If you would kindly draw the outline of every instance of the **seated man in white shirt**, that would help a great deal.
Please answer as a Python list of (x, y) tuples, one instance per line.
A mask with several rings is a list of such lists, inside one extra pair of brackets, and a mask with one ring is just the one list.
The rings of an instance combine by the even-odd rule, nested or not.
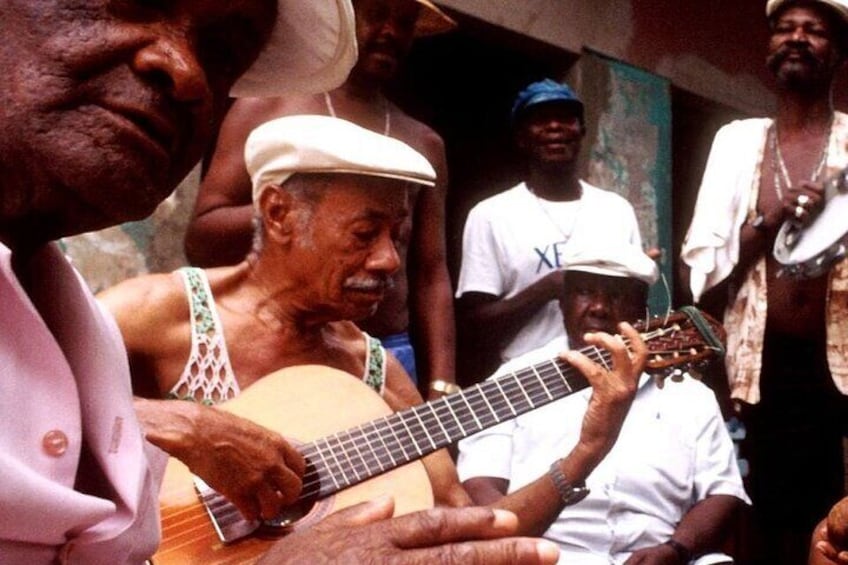
[[(572, 496), (582, 485), (564, 484), (562, 510), (541, 534), (561, 547), (560, 563), (587, 565), (615, 563), (688, 563), (699, 557), (698, 563), (732, 563), (731, 558), (717, 553), (739, 507), (749, 501), (742, 484), (731, 441), (722, 420), (715, 397), (706, 386), (686, 375), (680, 382), (667, 382), (661, 389), (654, 379), (643, 373), (633, 404), (612, 451), (585, 481), (590, 493), (582, 499)], [(461, 441), (458, 467), (461, 480), (476, 503), (491, 504), (551, 467), (554, 453), (565, 452), (577, 441), (588, 395), (581, 391)], [(584, 333), (596, 331), (612, 332), (618, 322), (644, 316), (648, 286), (657, 279), (656, 265), (640, 249), (631, 246), (588, 249), (569, 259), (559, 300), (568, 338), (559, 338), (502, 366), (497, 375), (553, 358), (559, 350), (585, 348)]]

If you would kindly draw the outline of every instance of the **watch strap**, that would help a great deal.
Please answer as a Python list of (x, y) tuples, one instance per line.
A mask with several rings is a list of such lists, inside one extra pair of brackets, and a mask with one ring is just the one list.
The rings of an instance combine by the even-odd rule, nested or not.
[(553, 462), (549, 469), (548, 474), (552, 480), (559, 494), (562, 501), (566, 506), (574, 504), (582, 500), (589, 494), (590, 490), (585, 484), (585, 482), (573, 483), (568, 480), (561, 469), (560, 465), (562, 458)]

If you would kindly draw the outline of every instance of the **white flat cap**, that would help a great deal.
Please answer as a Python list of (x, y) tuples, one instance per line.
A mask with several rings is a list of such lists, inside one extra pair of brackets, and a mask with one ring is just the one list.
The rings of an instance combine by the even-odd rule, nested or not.
[(649, 285), (654, 283), (659, 277), (657, 263), (642, 251), (640, 247), (630, 244), (601, 244), (585, 247), (575, 250), (570, 256), (564, 257), (563, 271), (579, 271), (608, 276), (634, 278), (642, 281)]
[[(848, 1), (844, 0), (813, 0), (815, 1), (833, 8), (841, 17), (846, 24), (848, 24)], [(795, 0), (768, 0), (766, 6), (766, 16), (770, 17), (778, 10), (786, 4)]]
[(277, 19), (267, 44), (254, 63), (235, 83), (229, 93), (234, 97), (264, 97), (296, 92), (309, 94), (331, 90), (345, 81), (356, 60), (357, 54), (354, 13), (350, 0), (278, 0)]
[(252, 131), (245, 144), (245, 163), (252, 182), (254, 203), (268, 185), (281, 185), (294, 173), (346, 173), (395, 179), (426, 186), (434, 186), (437, 174), (425, 157), (405, 143), (361, 127), (348, 121), (321, 115), (294, 115), (266, 122)]

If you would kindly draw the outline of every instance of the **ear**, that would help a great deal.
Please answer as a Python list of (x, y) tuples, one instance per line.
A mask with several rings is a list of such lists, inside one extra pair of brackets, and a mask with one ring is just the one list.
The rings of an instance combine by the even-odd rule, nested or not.
[(294, 228), (293, 216), (294, 198), (289, 192), (276, 185), (270, 185), (261, 193), (259, 201), (259, 214), (262, 224), (262, 229), (266, 238), (273, 241), (284, 244), (289, 242)]

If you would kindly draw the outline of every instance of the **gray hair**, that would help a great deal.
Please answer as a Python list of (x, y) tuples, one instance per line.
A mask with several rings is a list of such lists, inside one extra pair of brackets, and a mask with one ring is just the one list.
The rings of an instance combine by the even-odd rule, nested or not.
[[(311, 222), (316, 205), (320, 202), (330, 184), (333, 175), (325, 174), (301, 174), (294, 174), (280, 186), (270, 185), (264, 190), (281, 190), (287, 192), (299, 202), (305, 205), (298, 212), (296, 228), (303, 239), (308, 243), (311, 238)], [(265, 230), (260, 211), (254, 208), (252, 252), (258, 254), (264, 246)]]

